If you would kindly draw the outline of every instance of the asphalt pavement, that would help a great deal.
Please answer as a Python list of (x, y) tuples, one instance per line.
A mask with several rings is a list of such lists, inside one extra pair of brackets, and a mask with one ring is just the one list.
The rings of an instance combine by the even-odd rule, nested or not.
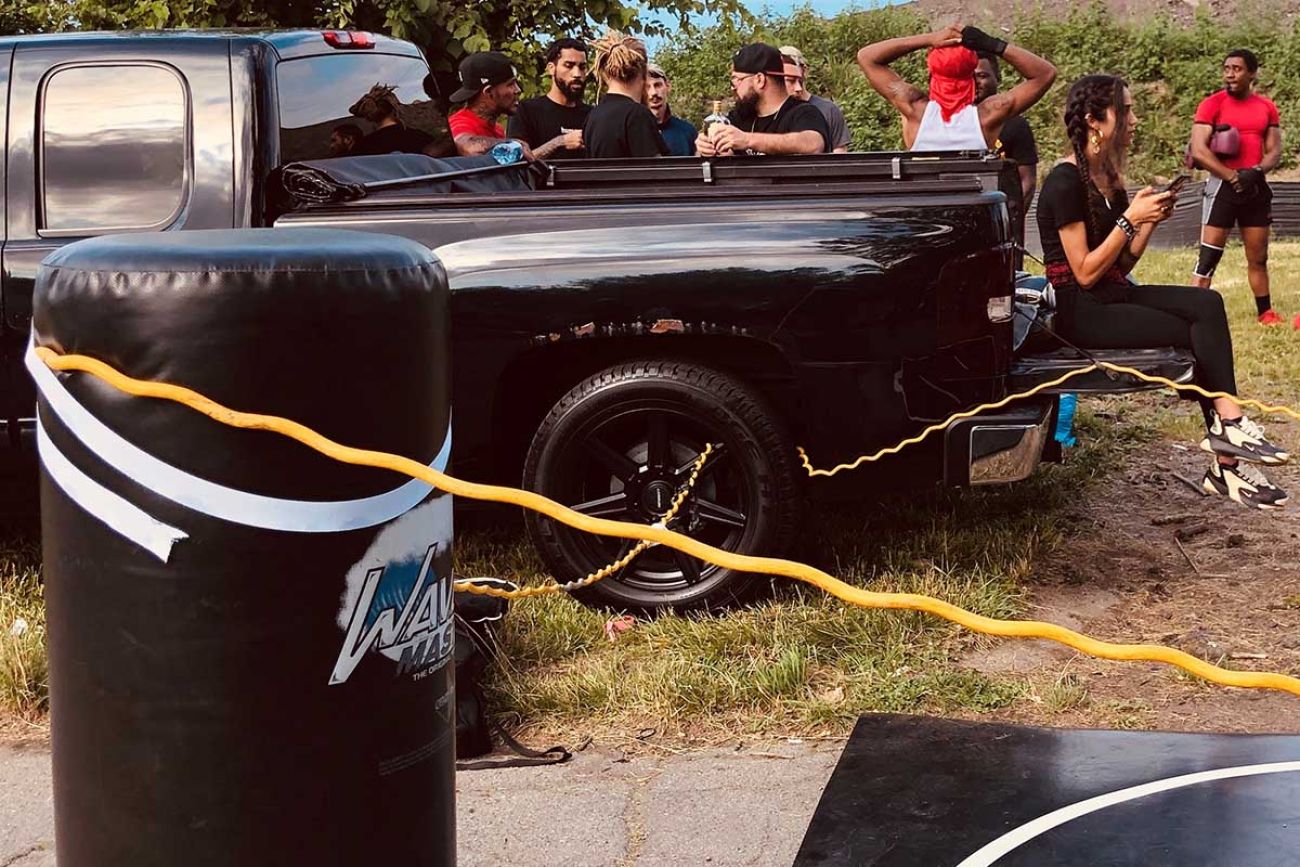
[[(457, 777), (458, 867), (681, 867), (688, 864), (715, 867), (789, 867), (840, 752), (843, 742), (781, 742), (682, 752), (652, 750), (632, 757), (615, 750), (590, 747), (564, 766), (463, 771)], [(53, 867), (55, 860), (49, 750), (45, 745), (0, 747), (0, 867)]]

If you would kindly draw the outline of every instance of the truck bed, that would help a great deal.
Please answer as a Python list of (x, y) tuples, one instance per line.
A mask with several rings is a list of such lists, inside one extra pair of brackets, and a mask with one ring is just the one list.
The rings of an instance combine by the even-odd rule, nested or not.
[[(496, 418), (508, 413), (510, 367), (523, 364), (527, 376), (617, 351), (663, 354), (695, 350), (767, 381), (769, 397), (810, 447), (832, 457), (907, 435), (923, 422), (1002, 396), (1011, 359), (1010, 320), (990, 315), (990, 300), (1012, 295), (1012, 247), (1003, 184), (1016, 181), (1013, 167), (999, 159), (973, 154), (918, 155), (887, 153), (726, 159), (590, 160), (559, 163), (531, 189), (516, 192), (419, 194), (390, 191), (344, 203), (308, 206), (282, 216), (276, 225), (343, 227), (409, 236), (436, 251), (451, 279), (457, 400), (497, 400)], [(483, 437), (467, 431), (456, 439), (462, 455)]]

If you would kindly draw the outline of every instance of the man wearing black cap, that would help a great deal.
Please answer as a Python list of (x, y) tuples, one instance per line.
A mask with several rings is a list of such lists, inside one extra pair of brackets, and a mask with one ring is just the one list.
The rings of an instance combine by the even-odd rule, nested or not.
[[(506, 133), (497, 121), (501, 115), (513, 115), (518, 106), (521, 89), (517, 81), (515, 69), (508, 58), (497, 52), (477, 52), (466, 57), (459, 66), (460, 88), (450, 97), (453, 103), (465, 102), (466, 106), (448, 117), (450, 130), (458, 152), (462, 156), (483, 154), (506, 139)], [(527, 157), (531, 159), (532, 155), (526, 143), (522, 143)]]
[(744, 47), (733, 56), (731, 83), (736, 99), (735, 109), (727, 116), (731, 125), (717, 124), (700, 134), (696, 142), (698, 153), (706, 157), (731, 155), (735, 153), (780, 154), (812, 154), (829, 152), (831, 148), (830, 132), (822, 113), (814, 106), (789, 96), (785, 80), (783, 58), (776, 47), (762, 43), (756, 43)]

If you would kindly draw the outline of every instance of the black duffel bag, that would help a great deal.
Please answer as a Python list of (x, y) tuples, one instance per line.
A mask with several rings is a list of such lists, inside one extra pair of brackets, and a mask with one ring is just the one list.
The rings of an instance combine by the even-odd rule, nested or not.
[[(483, 687), (486, 672), (500, 655), (499, 628), (510, 603), (504, 598), (458, 590), (454, 595), (455, 621), (454, 663), (455, 667), (457, 771), (558, 764), (568, 761), (572, 754), (563, 746), (555, 746), (543, 751), (532, 750), (519, 743), (491, 716)], [(465, 762), (493, 752), (493, 733), (518, 757)], [(473, 584), (507, 590), (515, 590), (518, 586), (501, 578), (469, 578)]]

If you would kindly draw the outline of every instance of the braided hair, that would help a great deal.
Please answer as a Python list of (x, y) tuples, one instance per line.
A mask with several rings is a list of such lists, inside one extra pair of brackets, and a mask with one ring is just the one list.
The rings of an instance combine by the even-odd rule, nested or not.
[(606, 85), (611, 80), (623, 83), (630, 83), (646, 75), (648, 64), (648, 56), (643, 41), (615, 30), (608, 30), (605, 35), (591, 43), (595, 52), (594, 71), (599, 85)]
[(1078, 172), (1088, 199), (1089, 230), (1096, 235), (1098, 231), (1097, 213), (1105, 204), (1104, 198), (1094, 178), (1086, 155), (1091, 129), (1087, 120), (1103, 120), (1108, 111), (1114, 112), (1115, 130), (1109, 141), (1104, 142), (1101, 162), (1108, 186), (1113, 189), (1123, 186), (1123, 171), (1127, 155), (1125, 143), (1129, 114), (1124, 103), (1124, 96), (1127, 86), (1124, 80), (1112, 75), (1096, 74), (1083, 77), (1074, 83), (1068, 92), (1064, 117), (1067, 135), (1075, 156)]

